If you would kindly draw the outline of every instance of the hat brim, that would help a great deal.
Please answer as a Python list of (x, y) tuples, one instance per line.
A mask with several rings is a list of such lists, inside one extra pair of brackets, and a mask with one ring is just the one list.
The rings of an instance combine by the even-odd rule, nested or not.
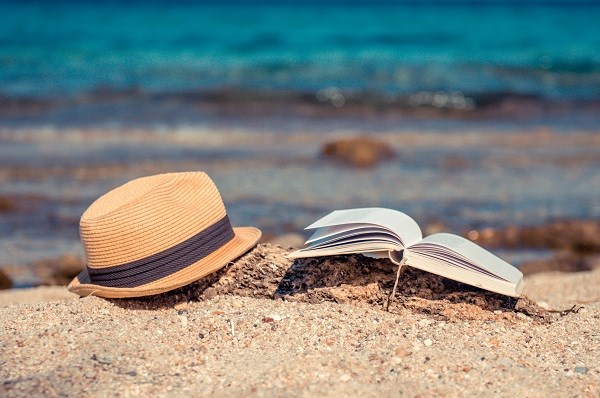
[(118, 288), (91, 284), (88, 272), (86, 267), (68, 286), (68, 290), (81, 296), (97, 296), (107, 298), (124, 298), (148, 296), (166, 292), (189, 284), (222, 268), (255, 246), (261, 235), (261, 231), (252, 227), (235, 227), (234, 231), (235, 235), (233, 239), (220, 248), (204, 258), (173, 274), (150, 283), (131, 288)]

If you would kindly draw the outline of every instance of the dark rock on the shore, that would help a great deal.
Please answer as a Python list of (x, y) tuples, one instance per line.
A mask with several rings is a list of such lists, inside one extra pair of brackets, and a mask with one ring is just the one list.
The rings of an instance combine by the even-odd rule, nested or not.
[(595, 256), (581, 255), (581, 254), (568, 251), (564, 251), (555, 254), (552, 258), (545, 260), (537, 260), (524, 263), (518, 268), (526, 275), (541, 272), (553, 271), (566, 272), (577, 272), (588, 271), (600, 266), (600, 256)]
[(64, 255), (59, 257), (47, 259), (39, 260), (29, 264), (20, 264), (3, 266), (4, 273), (12, 280), (13, 285), (27, 287), (61, 285), (67, 285), (76, 276), (82, 271), (85, 265), (83, 260), (79, 256), (71, 255)]
[(12, 282), (8, 276), (0, 269), (0, 290), (8, 289), (12, 288)]
[(36, 114), (49, 108), (50, 106), (49, 102), (45, 100), (30, 98), (16, 98), (0, 95), (0, 115), (12, 116), (21, 115), (26, 115), (31, 116)]
[(473, 167), (472, 161), (467, 158), (467, 157), (459, 155), (449, 155), (441, 160), (441, 164), (442, 168), (451, 170), (460, 169), (465, 169)]
[(0, 213), (8, 211), (11, 211), (15, 209), (15, 205), (13, 201), (8, 198), (0, 196)]
[(36, 270), (36, 274), (40, 276), (40, 285), (66, 285), (83, 270), (85, 265), (83, 261), (80, 257), (72, 255), (66, 255), (56, 258), (37, 261), (30, 265), (31, 267)]
[(537, 248), (549, 248), (564, 249), (580, 253), (595, 253), (600, 252), (600, 220), (564, 220), (544, 225), (531, 227), (523, 227), (511, 226), (500, 230), (488, 229), (480, 231), (472, 231), (468, 233), (469, 238), (481, 245), (492, 247), (516, 248), (520, 247)]
[(363, 168), (375, 166), (378, 163), (392, 159), (397, 156), (392, 147), (387, 142), (379, 141), (366, 137), (357, 137), (353, 138), (342, 139), (326, 143), (321, 150), (321, 154), (324, 158), (329, 159), (356, 167)]

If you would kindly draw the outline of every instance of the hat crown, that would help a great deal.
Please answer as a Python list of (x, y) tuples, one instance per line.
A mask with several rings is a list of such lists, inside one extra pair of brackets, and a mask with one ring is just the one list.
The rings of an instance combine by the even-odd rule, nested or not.
[(98, 268), (110, 267), (142, 259), (161, 252), (193, 236), (222, 219), (227, 213), (217, 188), (209, 176), (201, 172), (188, 172), (186, 173), (171, 173), (139, 178), (114, 189), (97, 199), (83, 214), (80, 221), (80, 234), (89, 267)]

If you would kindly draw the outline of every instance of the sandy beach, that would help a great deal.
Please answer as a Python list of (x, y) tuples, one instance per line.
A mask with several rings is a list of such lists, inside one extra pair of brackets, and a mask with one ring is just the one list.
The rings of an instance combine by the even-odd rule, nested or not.
[[(0, 340), (0, 397), (185, 397), (189, 396), (298, 397), (600, 397), (600, 37), (597, 29), (600, 2), (531, 0), (409, 1), (283, 1), (28, 1), (0, 0)], [(395, 209), (410, 216), (426, 236), (446, 231), (476, 243), (521, 271), (527, 285), (520, 299), (491, 293), (409, 267), (402, 271), (395, 296), (396, 267), (389, 261), (354, 255), (291, 260), (285, 256), (308, 239), (306, 226), (335, 210), (373, 207)], [(117, 230), (113, 217), (95, 217), (105, 235), (81, 225), (81, 217), (98, 198), (134, 179), (176, 172), (205, 172), (218, 188), (220, 200), (189, 200), (194, 206), (168, 210), (169, 195), (148, 201), (147, 213), (122, 213), (128, 229)], [(195, 276), (202, 260), (224, 268), (184, 287), (155, 296), (132, 299), (79, 298), (65, 287), (89, 263), (101, 283), (140, 290), (145, 278), (159, 285), (170, 271)], [(233, 253), (223, 246), (233, 234), (228, 225), (260, 229), (262, 235)], [(121, 211), (140, 203), (134, 189), (113, 195)], [(176, 198), (205, 194), (205, 185), (181, 186)], [(213, 263), (214, 246), (232, 256)]]
[[(0, 391), (2, 396), (253, 396), (464, 396), (487, 393), (496, 396), (600, 396), (600, 333), (600, 299), (597, 292), (600, 268), (580, 273), (540, 273), (526, 277), (526, 295), (517, 302), (415, 270), (403, 273), (397, 297), (387, 312), (382, 309), (395, 270), (387, 262), (355, 256), (301, 261), (294, 264), (283, 256), (289, 249), (270, 245), (261, 245), (214, 276), (181, 289), (150, 298), (122, 300), (70, 296), (62, 287), (7, 291), (0, 294)], [(315, 269), (342, 269), (325, 279), (313, 274)]]

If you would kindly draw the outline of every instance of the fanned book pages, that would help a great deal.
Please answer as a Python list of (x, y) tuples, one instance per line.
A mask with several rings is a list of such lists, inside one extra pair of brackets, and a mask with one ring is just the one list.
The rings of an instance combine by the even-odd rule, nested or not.
[(306, 242), (306, 247), (290, 253), (289, 258), (298, 258), (361, 253), (367, 256), (379, 258), (388, 257), (396, 264), (404, 264), (454, 280), (494, 292), (518, 298), (524, 289), (523, 275), (518, 269), (476, 244), (462, 237), (447, 233), (437, 233), (423, 238), (420, 227), (411, 217), (399, 211), (382, 208), (363, 208), (334, 211), (306, 228), (315, 231)]

